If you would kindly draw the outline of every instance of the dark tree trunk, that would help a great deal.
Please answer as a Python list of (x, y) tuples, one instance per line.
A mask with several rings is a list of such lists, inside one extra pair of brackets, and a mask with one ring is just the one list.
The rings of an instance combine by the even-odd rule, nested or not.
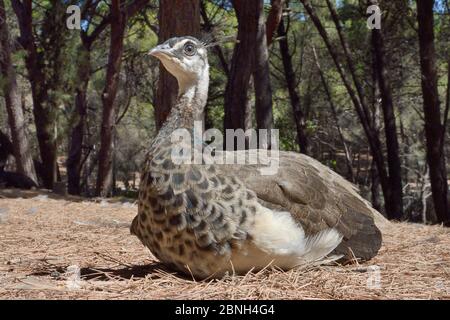
[[(376, 131), (378, 136), (380, 133), (381, 118), (380, 115), (381, 111), (380, 104), (380, 87), (378, 79), (377, 64), (377, 60), (374, 53), (372, 56), (372, 65), (371, 72), (372, 76), (371, 115), (371, 122), (372, 128)], [(379, 194), (380, 185), (379, 176), (375, 162), (374, 162), (372, 158), (370, 171), (371, 185), (371, 198), (372, 206), (379, 211), (383, 212), (381, 204), (380, 193)]]
[[(257, 129), (265, 129), (269, 130), (273, 128), (272, 92), (270, 79), (269, 56), (267, 45), (266, 25), (264, 15), (264, 0), (260, 0), (254, 2), (254, 10), (258, 17), (258, 23), (256, 35), (255, 49), (251, 51), (255, 54), (253, 69), (253, 77), (255, 93), (255, 109)], [(259, 141), (259, 148), (271, 148), (270, 134), (268, 136), (267, 146), (261, 141)]]
[(8, 121), (10, 128), (14, 155), (16, 162), (17, 172), (24, 175), (33, 180), (36, 185), (38, 182), (29, 146), (29, 142), (25, 129), (25, 121), (21, 103), (21, 95), (18, 87), (15, 70), (11, 60), (11, 46), (9, 30), (6, 20), (6, 15), (4, 1), (0, 0), (0, 68), (4, 81), (3, 90), (8, 117)]
[(433, 9), (434, 1), (430, 0), (417, 0), (417, 13), (420, 54), (420, 62), (422, 77), (423, 106), (424, 110), (425, 128), (426, 139), (427, 161), (429, 169), (430, 180), (435, 211), (439, 221), (450, 226), (450, 211), (448, 206), (447, 197), (448, 186), (445, 162), (445, 155), (443, 151), (442, 141), (442, 133), (444, 129), (441, 120), (440, 107), (437, 83), (436, 56), (434, 42), (434, 21)]
[[(374, 54), (372, 57), (372, 82), (373, 88), (372, 93), (371, 118), (372, 128), (377, 132), (378, 136), (380, 132), (381, 119), (380, 115), (381, 111), (379, 100), (380, 92), (378, 77), (378, 73), (376, 71), (376, 60)], [(379, 191), (380, 187), (379, 175), (377, 171), (377, 168), (375, 163), (372, 158), (370, 171), (371, 185), (371, 199), (372, 205), (377, 211), (383, 212), (382, 204)]]
[[(390, 193), (390, 207), (393, 218), (400, 220), (403, 215), (403, 194), (402, 187), (401, 164), (399, 152), (399, 147), (393, 103), (389, 79), (385, 65), (384, 56), (384, 44), (382, 31), (378, 29), (372, 29), (372, 47), (374, 58), (374, 67), (381, 97), (381, 104), (383, 111), (387, 151), (387, 160), (389, 173)], [(374, 5), (378, 5), (378, 0), (372, 0), (368, 2)]]
[(101, 144), (99, 152), (98, 174), (97, 178), (96, 193), (99, 196), (107, 196), (111, 193), (112, 179), (112, 159), (114, 148), (115, 120), (116, 116), (115, 107), (115, 101), (118, 89), (121, 63), (122, 57), (125, 32), (128, 18), (126, 11), (121, 9), (124, 2), (121, 0), (112, 0), (111, 15), (112, 19), (111, 24), (110, 49), (104, 90), (102, 96), (102, 103), (103, 107), (101, 131)]
[(42, 165), (41, 176), (45, 188), (49, 189), (53, 189), (53, 185), (57, 178), (57, 150), (55, 128), (56, 125), (54, 111), (49, 109), (49, 107), (42, 107), (45, 100), (40, 97), (37, 94), (35, 95), (33, 112), (35, 120), (36, 129)]
[(250, 89), (248, 93), (247, 94), (247, 99), (245, 107), (244, 116), (244, 125), (243, 130), (245, 131), (252, 128), (253, 126), (253, 110), (251, 101), (250, 97), (252, 88), (254, 92), (254, 87), (253, 76), (252, 78), (251, 76), (249, 85)]
[(67, 163), (68, 191), (69, 194), (79, 195), (81, 192), (80, 183), (80, 179), (82, 167), (83, 145), (87, 111), (87, 89), (90, 78), (91, 71), (90, 52), (91, 48), (84, 43), (80, 47), (78, 55), (79, 61), (78, 60), (77, 81), (78, 85), (76, 89), (75, 100), (75, 108), (72, 123), (72, 130), (71, 130)]
[(0, 130), (0, 173), (4, 171), (4, 168), (10, 155), (13, 155), (14, 151), (13, 145), (8, 136)]
[(259, 0), (236, 0), (232, 1), (236, 14), (238, 22), (238, 33), (237, 38), (239, 41), (234, 48), (227, 85), (225, 90), (224, 105), (225, 112), (224, 119), (224, 129), (242, 129), (246, 127), (245, 119), (248, 100), (249, 82), (253, 70), (252, 68), (254, 61), (254, 55), (249, 53), (254, 52), (255, 48), (256, 36), (259, 16), (255, 9), (255, 5)]
[[(160, 0), (159, 5), (159, 44), (172, 37), (189, 35), (198, 37), (200, 34), (200, 5), (199, 0)], [(155, 106), (155, 118), (157, 130), (161, 127), (165, 121), (177, 97), (178, 91), (177, 80), (165, 70), (160, 62), (158, 85)]]
[(285, 28), (283, 20), (280, 20), (278, 27), (278, 36), (280, 37), (279, 44), (282, 61), (283, 64), (284, 74), (291, 104), (293, 111), (297, 134), (297, 141), (301, 153), (307, 154), (308, 142), (307, 136), (305, 130), (305, 116), (301, 107), (299, 94), (297, 92), (297, 82), (292, 62), (292, 57), (289, 51), (287, 32)]

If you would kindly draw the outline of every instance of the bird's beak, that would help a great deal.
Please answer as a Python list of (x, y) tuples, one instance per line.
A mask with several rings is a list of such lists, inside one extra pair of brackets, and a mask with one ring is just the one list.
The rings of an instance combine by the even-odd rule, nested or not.
[(149, 55), (153, 56), (159, 59), (172, 56), (170, 49), (167, 45), (159, 45), (149, 51), (148, 54)]

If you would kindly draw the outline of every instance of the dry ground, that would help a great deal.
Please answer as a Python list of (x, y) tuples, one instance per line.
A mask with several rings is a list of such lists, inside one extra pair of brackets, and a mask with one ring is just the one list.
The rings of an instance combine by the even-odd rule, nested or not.
[[(378, 256), (370, 262), (340, 266), (324, 266), (284, 272), (268, 268), (256, 274), (250, 273), (245, 276), (230, 277), (220, 280), (195, 281), (172, 273), (157, 262), (135, 237), (129, 234), (128, 227), (137, 210), (136, 206), (130, 203), (94, 201), (72, 198), (55, 198), (51, 194), (32, 192), (26, 193), (4, 189), (0, 194), (0, 299), (450, 299), (450, 230), (442, 227), (403, 223), (393, 224), (386, 232), (383, 246)], [(376, 283), (376, 268), (380, 270), (379, 287)], [(81, 280), (77, 281), (77, 268), (81, 268)], [(368, 287), (368, 281), (375, 285)]]

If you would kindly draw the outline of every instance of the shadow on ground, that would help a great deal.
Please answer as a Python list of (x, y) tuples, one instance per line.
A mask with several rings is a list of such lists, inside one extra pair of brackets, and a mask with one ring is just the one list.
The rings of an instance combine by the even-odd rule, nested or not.
[[(156, 278), (160, 278), (170, 274), (179, 278), (188, 280), (192, 280), (192, 279), (181, 273), (176, 272), (165, 264), (158, 262), (154, 262), (146, 265), (139, 265), (123, 266), (118, 268), (98, 267), (100, 268), (92, 267), (86, 267), (80, 268), (80, 278), (83, 280), (110, 281), (117, 281), (135, 279), (139, 279), (147, 277)], [(46, 266), (42, 266), (36, 271), (29, 274), (29, 276), (49, 276), (56, 280), (62, 280), (66, 279), (69, 266), (62, 266), (48, 265)]]

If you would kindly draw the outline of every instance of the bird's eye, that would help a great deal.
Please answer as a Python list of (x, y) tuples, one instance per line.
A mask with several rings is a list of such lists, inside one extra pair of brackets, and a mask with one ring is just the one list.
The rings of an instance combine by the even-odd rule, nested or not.
[(196, 47), (191, 43), (186, 43), (184, 46), (184, 53), (189, 56), (192, 56), (196, 54)]

